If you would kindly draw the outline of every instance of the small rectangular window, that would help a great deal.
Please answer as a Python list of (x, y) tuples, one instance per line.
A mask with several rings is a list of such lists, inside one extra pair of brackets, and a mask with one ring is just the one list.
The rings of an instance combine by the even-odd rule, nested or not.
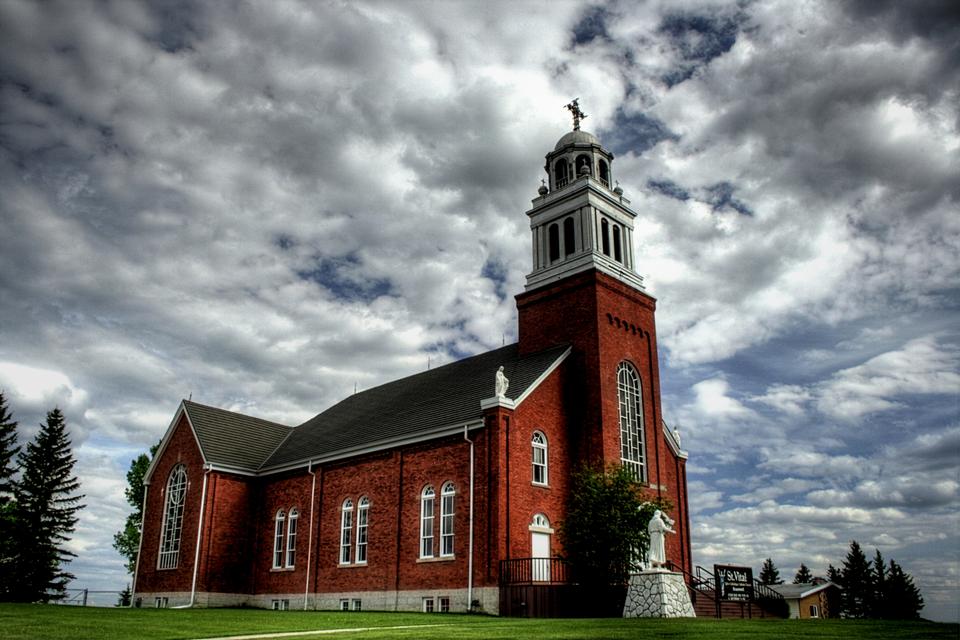
[(340, 610), (343, 611), (348, 611), (350, 607), (350, 603), (349, 599), (340, 599)]
[(441, 613), (446, 613), (450, 611), (450, 597), (439, 597), (439, 609)]
[(362, 607), (362, 604), (360, 599), (353, 599), (351, 603), (352, 607), (351, 607), (353, 611), (361, 611)]
[(434, 612), (434, 599), (431, 597), (423, 597), (422, 600), (422, 611), (426, 613), (430, 613)]
[(168, 608), (168, 597), (155, 597), (155, 608)]
[(289, 599), (273, 599), (271, 602), (271, 606), (272, 610), (289, 610)]
[(810, 617), (813, 618), (818, 618), (819, 616), (819, 610), (817, 605), (810, 605)]

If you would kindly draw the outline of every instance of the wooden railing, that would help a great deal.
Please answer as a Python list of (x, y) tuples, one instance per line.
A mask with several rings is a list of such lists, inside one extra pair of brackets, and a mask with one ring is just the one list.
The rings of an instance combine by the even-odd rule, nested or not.
[(500, 561), (500, 569), (499, 584), (503, 586), (540, 583), (547, 584), (564, 584), (568, 582), (568, 563), (558, 558), (517, 558)]

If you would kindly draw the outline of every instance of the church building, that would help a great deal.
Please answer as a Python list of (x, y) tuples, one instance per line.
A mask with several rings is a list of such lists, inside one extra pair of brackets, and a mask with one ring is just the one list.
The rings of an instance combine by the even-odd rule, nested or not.
[(634, 213), (613, 177), (613, 155), (591, 134), (579, 129), (583, 114), (573, 102), (574, 126), (545, 157), (547, 178), (528, 212), (532, 244), (532, 268), (517, 299), (518, 342), (357, 393), (293, 427), (185, 400), (179, 406), (146, 475), (143, 528), (133, 595), (139, 606), (248, 606), (268, 608), (500, 612), (503, 566), (527, 566), (526, 579), (534, 583), (556, 582), (553, 559), (564, 554), (556, 530), (564, 519), (573, 471), (583, 464), (628, 466), (648, 496), (668, 499), (677, 534), (666, 536), (667, 561), (689, 573), (692, 564), (684, 450), (662, 417), (654, 314), (656, 305), (635, 269)]

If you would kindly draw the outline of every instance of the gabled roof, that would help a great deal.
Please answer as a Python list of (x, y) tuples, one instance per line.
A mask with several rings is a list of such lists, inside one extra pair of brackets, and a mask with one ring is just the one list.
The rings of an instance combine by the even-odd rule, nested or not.
[(517, 343), (354, 394), (292, 430), (287, 438), (262, 466), (264, 470), (317, 460), (420, 438), (437, 437), (447, 430), (482, 420), (481, 400), (494, 396), (494, 380), (497, 369), (502, 365), (510, 384), (506, 397), (518, 403), (551, 371), (566, 357), (570, 349), (565, 345), (521, 357)]
[(188, 400), (183, 400), (183, 407), (196, 435), (205, 462), (221, 467), (234, 468), (239, 470), (254, 471), (260, 467), (265, 459), (276, 449), (291, 432), (292, 427), (201, 404)]
[(786, 599), (796, 599), (805, 597), (831, 587), (839, 589), (840, 587), (831, 582), (824, 582), (817, 584), (812, 583), (790, 584), (767, 585)]

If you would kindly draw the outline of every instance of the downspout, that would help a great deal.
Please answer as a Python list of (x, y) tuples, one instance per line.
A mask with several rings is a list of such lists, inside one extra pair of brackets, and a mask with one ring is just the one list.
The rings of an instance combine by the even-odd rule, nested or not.
[(195, 550), (195, 554), (190, 601), (184, 608), (189, 608), (195, 605), (196, 590), (199, 566), (200, 546), (202, 535), (202, 529), (205, 512), (205, 505), (208, 482), (208, 476), (211, 470), (211, 465), (208, 463), (204, 465), (205, 469), (203, 480), (202, 493)]
[(654, 376), (653, 361), (655, 354), (652, 348), (652, 338), (649, 332), (645, 331), (648, 345), (648, 364), (654, 425), (653, 431), (654, 435), (655, 463), (657, 475), (657, 498), (662, 497), (662, 486), (660, 467), (659, 442), (661, 438), (660, 433), (663, 427), (657, 411), (658, 399), (656, 392)]
[(308, 605), (308, 598), (310, 582), (310, 574), (312, 555), (313, 525), (313, 513), (315, 501), (316, 473), (312, 469), (312, 459), (308, 465), (308, 472), (312, 477), (309, 518), (308, 545), (308, 550), (306, 570), (306, 577), (303, 608), (306, 612)]
[(473, 572), (474, 550), (474, 441), (469, 439), (468, 434), (468, 425), (464, 424), (464, 438), (470, 445), (469, 480), (469, 513), (468, 548), (468, 579), (467, 588), (468, 612), (472, 610), (473, 597)]
[(137, 581), (142, 552), (144, 523), (146, 519), (146, 514), (147, 496), (150, 484), (144, 483), (144, 492), (141, 505), (141, 520), (139, 528), (140, 538), (139, 536), (137, 554), (133, 578), (133, 585), (131, 590), (130, 605), (131, 608), (135, 606), (135, 600), (137, 585)]

